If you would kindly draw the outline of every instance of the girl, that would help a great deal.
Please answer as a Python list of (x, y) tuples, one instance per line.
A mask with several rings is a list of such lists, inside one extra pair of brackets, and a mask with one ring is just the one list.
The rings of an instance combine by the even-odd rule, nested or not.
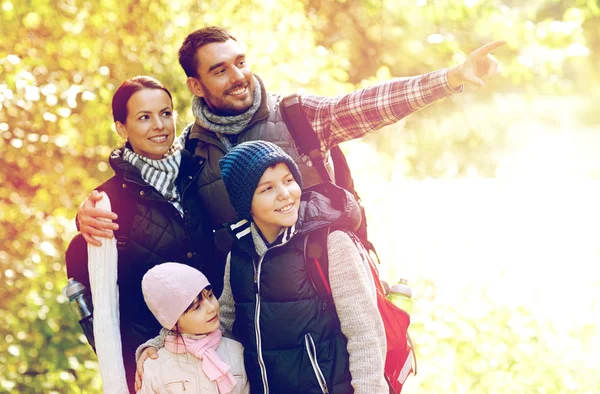
[(167, 330), (165, 345), (159, 352), (160, 358), (155, 360), (147, 360), (145, 364), (145, 376), (140, 393), (176, 393), (203, 394), (250, 393), (243, 363), (243, 349), (240, 343), (226, 338), (222, 338), (219, 319), (219, 302), (215, 297), (208, 280), (202, 273), (191, 267), (176, 263), (164, 263), (154, 267), (145, 274), (142, 281), (143, 294), (148, 307), (163, 327)]
[[(221, 298), (221, 324), (228, 335), (230, 331), (244, 346), (244, 361), (252, 393), (328, 393), (387, 394), (389, 390), (384, 375), (386, 344), (384, 327), (377, 308), (373, 287), (356, 246), (347, 232), (355, 230), (360, 222), (360, 208), (348, 192), (331, 184), (319, 185), (302, 193), (302, 178), (294, 161), (277, 145), (263, 141), (241, 143), (220, 160), (221, 172), (232, 204), (241, 220), (229, 226), (236, 240), (225, 267), (224, 288)], [(324, 226), (332, 227), (327, 242), (330, 286), (335, 304), (334, 308), (326, 307), (312, 284), (303, 256), (304, 244), (307, 234)], [(153, 354), (155, 350), (147, 350), (141, 359)], [(155, 340), (147, 346), (160, 345), (161, 340)], [(327, 190), (326, 195), (318, 190)]]

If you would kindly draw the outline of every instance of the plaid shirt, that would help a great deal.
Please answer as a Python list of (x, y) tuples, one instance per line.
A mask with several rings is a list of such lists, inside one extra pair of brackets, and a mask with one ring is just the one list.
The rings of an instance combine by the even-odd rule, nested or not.
[(462, 90), (462, 86), (456, 90), (452, 89), (448, 83), (447, 76), (448, 69), (443, 69), (428, 74), (405, 78), (398, 78), (347, 94), (333, 97), (327, 97), (311, 95), (302, 95), (302, 103), (303, 109), (309, 121), (312, 125), (321, 143), (321, 151), (326, 152), (332, 147), (346, 141), (362, 137), (387, 125), (397, 122), (407, 116), (426, 107), (432, 103)]

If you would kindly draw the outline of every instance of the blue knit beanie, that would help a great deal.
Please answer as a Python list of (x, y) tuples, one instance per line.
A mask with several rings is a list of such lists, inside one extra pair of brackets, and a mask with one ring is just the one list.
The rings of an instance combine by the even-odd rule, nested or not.
[(251, 220), (251, 204), (254, 193), (261, 177), (268, 168), (280, 163), (286, 164), (298, 185), (302, 188), (302, 177), (296, 164), (291, 157), (278, 146), (273, 143), (265, 141), (250, 141), (239, 144), (228, 152), (219, 162), (222, 177), (231, 203), (240, 219)]

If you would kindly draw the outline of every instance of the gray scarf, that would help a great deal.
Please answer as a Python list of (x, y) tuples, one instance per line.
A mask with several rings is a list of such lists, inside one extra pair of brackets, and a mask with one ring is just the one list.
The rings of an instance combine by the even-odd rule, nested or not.
[(183, 217), (183, 208), (181, 202), (181, 196), (175, 184), (178, 174), (181, 161), (182, 147), (176, 138), (172, 146), (162, 159), (158, 160), (154, 160), (140, 155), (125, 147), (122, 150), (122, 157), (140, 171), (142, 177), (149, 185), (154, 187), (157, 191), (179, 211)]
[(260, 80), (255, 76), (253, 76), (254, 86), (254, 96), (252, 106), (245, 112), (241, 114), (232, 116), (223, 116), (215, 114), (212, 112), (201, 97), (195, 96), (192, 101), (192, 111), (197, 123), (206, 129), (222, 135), (236, 135), (243, 131), (246, 127), (260, 106), (262, 98), (262, 88)]

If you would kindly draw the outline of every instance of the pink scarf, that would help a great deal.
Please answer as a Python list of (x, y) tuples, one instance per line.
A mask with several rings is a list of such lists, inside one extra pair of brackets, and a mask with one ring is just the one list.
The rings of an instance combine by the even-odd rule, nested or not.
[(222, 334), (221, 330), (215, 330), (207, 335), (196, 339), (187, 337), (168, 335), (165, 340), (165, 346), (167, 350), (173, 353), (186, 353), (186, 351), (192, 354), (202, 361), (202, 369), (211, 381), (216, 381), (219, 393), (224, 394), (230, 393), (236, 384), (236, 380), (230, 371), (230, 366), (223, 362), (215, 350), (218, 346), (221, 340)]

